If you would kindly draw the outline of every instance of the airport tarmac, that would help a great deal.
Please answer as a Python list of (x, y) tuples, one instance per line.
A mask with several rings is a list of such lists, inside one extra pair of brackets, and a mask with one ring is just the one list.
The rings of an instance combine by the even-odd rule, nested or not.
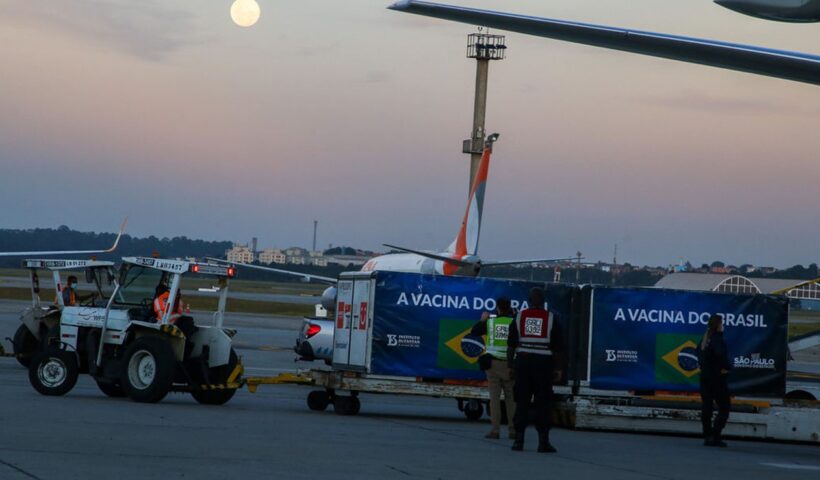
[[(43, 397), (30, 387), (25, 370), (13, 359), (0, 357), (0, 479), (200, 479), (223, 478), (393, 478), (466, 479), (492, 478), (667, 479), (816, 479), (820, 473), (820, 446), (730, 440), (729, 449), (704, 448), (698, 438), (554, 430), (552, 437), (559, 454), (537, 454), (535, 432), (529, 431), (525, 453), (510, 452), (508, 440), (484, 440), (490, 423), (466, 421), (452, 400), (387, 396), (362, 395), (362, 413), (351, 418), (307, 410), (305, 402), (308, 386), (261, 386), (255, 395), (242, 389), (226, 406), (199, 406), (188, 394), (171, 394), (160, 404), (142, 404), (104, 397), (90, 378), (83, 375), (74, 390), (64, 397)], [(240, 330), (235, 341), (250, 375), (270, 375), (312, 365), (294, 362), (291, 349), (300, 318), (229, 315), (225, 323)], [(17, 314), (27, 303), (0, 300), (0, 338), (11, 336), (18, 325)]]

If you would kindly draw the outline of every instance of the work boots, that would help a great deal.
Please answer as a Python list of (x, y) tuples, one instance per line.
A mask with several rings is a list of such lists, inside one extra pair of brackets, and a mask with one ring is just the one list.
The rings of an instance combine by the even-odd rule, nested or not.
[(728, 444), (722, 440), (721, 431), (715, 431), (710, 437), (709, 436), (703, 444), (707, 446), (720, 447), (724, 448), (728, 446)]
[(515, 433), (515, 437), (514, 442), (511, 448), (511, 450), (516, 451), (521, 451), (523, 450), (524, 438), (524, 432), (523, 430), (521, 431), (516, 431)]
[(539, 443), (537, 451), (540, 453), (554, 453), (558, 451), (550, 444), (549, 439), (549, 432), (539, 432)]

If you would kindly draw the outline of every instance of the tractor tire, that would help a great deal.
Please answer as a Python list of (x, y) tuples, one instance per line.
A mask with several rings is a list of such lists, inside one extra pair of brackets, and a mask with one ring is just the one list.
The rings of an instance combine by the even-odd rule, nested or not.
[[(193, 390), (191, 393), (194, 399), (201, 404), (210, 405), (222, 405), (226, 403), (233, 397), (237, 390), (236, 388), (225, 389), (205, 390)], [(232, 347), (228, 364), (218, 367), (211, 368), (209, 371), (209, 380), (215, 384), (226, 384), (234, 370), (238, 364), (238, 356)], [(238, 376), (233, 382), (237, 382), (241, 380)]]
[(37, 352), (39, 344), (38, 340), (36, 338), (26, 326), (21, 324), (15, 333), (13, 340), (13, 352), (18, 362), (24, 367), (28, 367), (31, 361), (31, 357)]
[(97, 379), (96, 383), (101, 392), (103, 392), (106, 396), (114, 398), (120, 398), (126, 395), (122, 387), (119, 383), (113, 383)]
[(325, 411), (329, 405), (331, 400), (329, 393), (323, 390), (314, 390), (309, 393), (307, 397), (307, 404), (309, 409), (315, 411)]
[(75, 354), (67, 351), (54, 349), (49, 351), (35, 353), (29, 365), (29, 380), (32, 386), (40, 393), (47, 396), (61, 396), (72, 390), (78, 380), (79, 368)]
[(482, 416), (484, 412), (484, 409), (480, 401), (474, 399), (470, 399), (464, 404), (464, 408), (463, 412), (465, 416), (468, 420), (475, 421), (479, 420)]
[(145, 336), (137, 339), (127, 347), (124, 355), (123, 369), (121, 373), (120, 384), (128, 397), (137, 402), (146, 403), (155, 403), (161, 401), (171, 389), (176, 369), (176, 360), (172, 348), (163, 338), (156, 336)]
[(355, 415), (359, 413), (360, 409), (360, 402), (357, 397), (351, 396), (338, 396), (334, 401), (334, 412), (339, 415)]

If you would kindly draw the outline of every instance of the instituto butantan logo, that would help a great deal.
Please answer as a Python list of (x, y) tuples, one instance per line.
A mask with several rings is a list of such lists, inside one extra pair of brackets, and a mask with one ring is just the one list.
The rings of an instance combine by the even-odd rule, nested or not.
[(387, 338), (387, 346), (394, 347), (400, 347), (419, 348), (421, 345), (421, 337), (416, 335), (392, 334), (386, 334)]
[(634, 350), (627, 350), (605, 349), (606, 357), (606, 362), (629, 363), (638, 363), (638, 351)]

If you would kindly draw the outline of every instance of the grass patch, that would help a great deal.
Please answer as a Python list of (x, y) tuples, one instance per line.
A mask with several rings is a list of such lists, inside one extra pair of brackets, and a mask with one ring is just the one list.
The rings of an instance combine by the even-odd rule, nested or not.
[[(298, 316), (313, 315), (314, 305), (308, 305), (274, 302), (255, 301), (238, 299), (228, 299), (226, 311), (234, 313), (266, 314), (271, 315)], [(189, 297), (185, 298), (190, 304), (192, 310), (211, 311), (216, 311), (218, 299), (213, 297)], [(28, 289), (0, 287), (0, 299), (31, 301), (31, 293)], [(41, 301), (45, 304), (50, 303), (51, 299), (41, 290)]]
[[(279, 294), (288, 295), (320, 295), (328, 285), (314, 283), (294, 282), (276, 282), (252, 280), (232, 279), (230, 283), (230, 290), (238, 292)], [(209, 288), (217, 284), (217, 279), (210, 277), (201, 277), (194, 275), (186, 275), (182, 277), (183, 289)], [(29, 270), (24, 268), (0, 268), (0, 277), (29, 277)], [(71, 275), (77, 276), (81, 287), (86, 285), (84, 271), (60, 271), (61, 277), (64, 281)], [(51, 280), (51, 271), (47, 269), (38, 269), (38, 273), (42, 282)]]
[[(31, 290), (27, 289), (4, 287), (0, 287), (0, 298), (4, 299), (13, 300), (24, 300), (31, 301), (32, 297)], [(44, 298), (42, 289), (40, 295), (42, 300)]]
[(789, 338), (792, 338), (818, 331), (820, 331), (820, 322), (816, 323), (810, 324), (789, 324)]

